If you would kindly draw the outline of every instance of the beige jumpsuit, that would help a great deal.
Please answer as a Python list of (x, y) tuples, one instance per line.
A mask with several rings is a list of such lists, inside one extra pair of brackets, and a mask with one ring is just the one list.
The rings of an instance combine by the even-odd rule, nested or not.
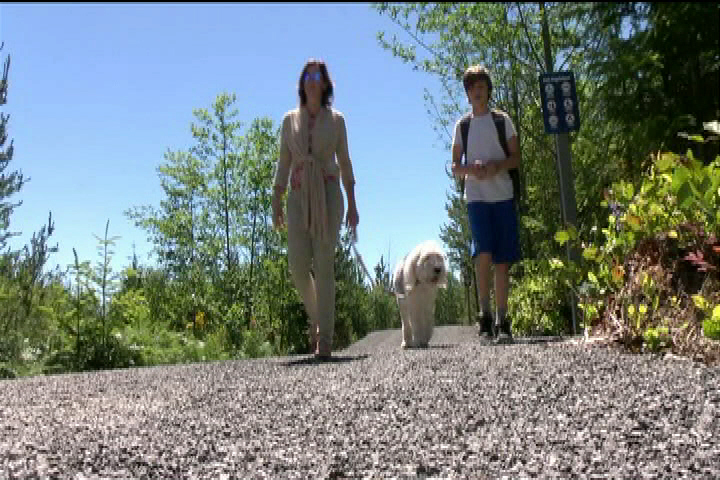
[(276, 187), (286, 188), (290, 176), (290, 188), (287, 201), (288, 261), (293, 280), (302, 298), (310, 321), (311, 339), (317, 331), (318, 351), (322, 354), (331, 352), (334, 332), (335, 307), (334, 256), (344, 212), (344, 201), (340, 186), (340, 178), (346, 187), (355, 183), (348, 148), (346, 127), (343, 114), (330, 108), (321, 108), (310, 129), (310, 115), (304, 106), (287, 113), (283, 119), (279, 160), (274, 182)]

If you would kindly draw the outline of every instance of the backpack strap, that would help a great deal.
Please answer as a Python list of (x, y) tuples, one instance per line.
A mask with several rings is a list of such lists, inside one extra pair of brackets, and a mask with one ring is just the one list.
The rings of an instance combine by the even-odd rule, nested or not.
[[(500, 145), (501, 145), (505, 153), (506, 157), (510, 156), (509, 148), (507, 142), (504, 115), (498, 110), (493, 109), (491, 113), (497, 132)], [(519, 171), (518, 168), (512, 168), (508, 170), (508, 172), (512, 180), (514, 193), (514, 198), (518, 200), (522, 192), (521, 188)]]
[(507, 143), (505, 124), (505, 120), (503, 115), (497, 110), (492, 110), (491, 113), (498, 135), (499, 141), (502, 148), (505, 153), (506, 157), (510, 157), (509, 149)]
[(472, 113), (468, 112), (461, 118), (460, 122), (461, 136), (463, 148), (463, 152), (464, 164), (467, 164), (467, 150), (468, 142), (469, 128), (472, 117)]
[[(468, 112), (461, 118), (460, 123), (460, 127), (461, 137), (463, 148), (463, 158), (462, 163), (466, 166), (468, 162), (467, 151), (469, 130), (470, 122), (472, 118), (472, 112)], [(464, 191), (465, 181), (463, 176), (459, 182), (459, 190), (461, 197), (464, 195)]]

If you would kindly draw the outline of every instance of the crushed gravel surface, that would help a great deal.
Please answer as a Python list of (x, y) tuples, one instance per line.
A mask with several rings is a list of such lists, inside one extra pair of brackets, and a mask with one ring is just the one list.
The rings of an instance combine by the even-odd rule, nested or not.
[(0, 478), (503, 478), (720, 478), (720, 369), (688, 361), (649, 355), (630, 355), (606, 348), (588, 347), (576, 343), (518, 339), (514, 345), (495, 346), (478, 338), (472, 327), (438, 327), (428, 349), (400, 350), (400, 330), (375, 332), (323, 363), (306, 356), (287, 357), (59, 375), (0, 381)]

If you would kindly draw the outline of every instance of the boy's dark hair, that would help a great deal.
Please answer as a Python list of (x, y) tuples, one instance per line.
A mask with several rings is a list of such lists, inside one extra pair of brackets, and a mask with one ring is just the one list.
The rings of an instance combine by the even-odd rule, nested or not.
[(492, 83), (489, 72), (486, 67), (479, 65), (474, 65), (467, 68), (463, 76), (463, 82), (464, 88), (467, 94), (469, 89), (473, 84), (479, 80), (485, 80), (487, 84), (488, 88), (488, 98), (490, 98), (492, 90)]
[(327, 67), (324, 61), (311, 58), (306, 63), (300, 75), (298, 85), (298, 89), (301, 105), (305, 105), (307, 102), (307, 97), (304, 90), (304, 78), (307, 71), (311, 66), (318, 66), (327, 85), (327, 87), (323, 93), (321, 100), (321, 104), (323, 107), (327, 107), (331, 104), (331, 100), (333, 96), (333, 83), (330, 78)]

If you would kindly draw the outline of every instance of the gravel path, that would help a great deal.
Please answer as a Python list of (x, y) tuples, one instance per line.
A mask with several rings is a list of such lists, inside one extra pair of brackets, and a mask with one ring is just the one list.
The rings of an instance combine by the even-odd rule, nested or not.
[(337, 355), (332, 362), (318, 363), (306, 356), (123, 370), (0, 381), (0, 478), (528, 478), (720, 478), (720, 370), (681, 360), (626, 355), (604, 348), (588, 348), (563, 342), (521, 342), (506, 347), (481, 342), (469, 327), (438, 327), (429, 349), (401, 351), (399, 330), (376, 332)]

